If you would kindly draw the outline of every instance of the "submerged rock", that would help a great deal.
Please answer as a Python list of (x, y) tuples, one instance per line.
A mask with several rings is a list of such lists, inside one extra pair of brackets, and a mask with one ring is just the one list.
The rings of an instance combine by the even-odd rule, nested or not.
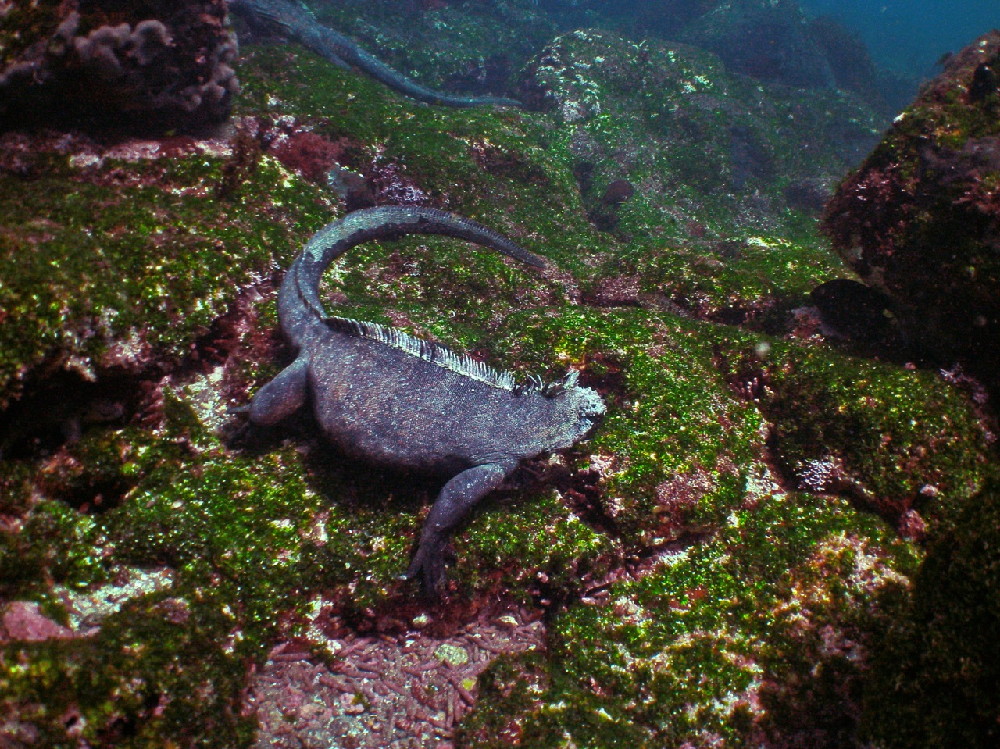
[(717, 53), (733, 72), (745, 74), (761, 80), (801, 87), (832, 88), (837, 82), (825, 51), (813, 38), (804, 16), (796, 3), (791, 0), (738, 0), (721, 4), (685, 27), (679, 37), (684, 41)]
[(1000, 181), (1000, 82), (993, 72), (1000, 64), (1000, 34), (992, 31), (950, 59), (944, 71), (926, 87), (910, 107), (900, 115), (879, 146), (842, 185), (828, 205), (824, 225), (838, 252), (867, 282), (883, 289), (896, 303), (900, 317), (922, 347), (947, 365), (957, 358), (996, 389), (1000, 386), (1000, 207), (997, 186)]
[(986, 747), (1000, 742), (1000, 692), (995, 688), (1000, 680), (1000, 544), (996, 543), (1000, 521), (1000, 483), (993, 481), (929, 541), (927, 558), (915, 579), (912, 600), (899, 618), (890, 624), (872, 649), (872, 676), (865, 688), (864, 703), (870, 708), (864, 715), (863, 732), (881, 746), (902, 748), (923, 745)]
[(172, 128), (193, 129), (225, 120), (238, 84), (232, 65), (237, 53), (236, 39), (227, 26), (225, 0), (169, 0), (165, 2), (124, 3), (108, 0), (86, 3), (45, 1), (5, 3), (0, 16), (0, 129), (42, 125), (71, 126), (92, 130), (122, 129), (163, 130)]
[[(716, 55), (690, 45), (647, 40), (638, 43), (618, 35), (594, 29), (579, 29), (552, 40), (529, 66), (530, 82), (561, 121), (560, 131), (578, 165), (577, 174), (584, 200), (600, 225), (641, 242), (647, 235), (687, 235), (690, 221), (706, 225), (709, 232), (722, 234), (735, 223), (777, 230), (795, 222), (786, 209), (803, 207), (794, 185), (810, 181), (826, 182), (855, 163), (876, 141), (879, 120), (873, 111), (831, 89), (806, 91), (756, 82), (729, 72)], [(608, 217), (607, 190), (625, 180), (633, 187), (632, 195)]]
[(892, 301), (882, 292), (850, 279), (834, 279), (818, 286), (810, 292), (811, 299), (820, 312), (824, 323), (831, 327), (837, 335), (860, 341), (875, 342), (883, 341), (890, 332), (892, 324)]

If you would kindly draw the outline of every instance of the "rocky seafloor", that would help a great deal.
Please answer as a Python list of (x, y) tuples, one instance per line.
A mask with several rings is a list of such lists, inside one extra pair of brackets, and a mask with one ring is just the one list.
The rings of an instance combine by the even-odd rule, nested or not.
[[(485, 86), (511, 85), (536, 103), (531, 109), (446, 109), (417, 104), (293, 45), (243, 32), (232, 116), (213, 131), (138, 137), (35, 127), (0, 132), (0, 727), (1, 746), (531, 746), (992, 746), (1000, 717), (1000, 487), (995, 468), (995, 403), (971, 356), (921, 348), (911, 304), (875, 338), (846, 335), (809, 293), (825, 281), (856, 278), (819, 229), (819, 211), (835, 185), (879, 140), (886, 117), (856, 92), (829, 85), (805, 88), (735, 73), (707, 49), (653, 38), (640, 42), (612, 23), (562, 30), (533, 2), (315, 5), (320, 20), (348, 31), (429, 85), (469, 85), (483, 69), (507, 71)], [(551, 263), (539, 273), (452, 240), (424, 237), (360, 245), (327, 274), (326, 302), (337, 314), (394, 325), (523, 376), (559, 377), (571, 367), (606, 399), (609, 414), (587, 442), (524, 466), (455, 537), (444, 600), (431, 603), (401, 580), (439, 481), (392, 474), (350, 460), (323, 443), (307, 415), (271, 430), (250, 429), (238, 409), (289, 360), (277, 329), (276, 291), (282, 272), (314, 231), (356, 206), (388, 203), (429, 205), (464, 214), (503, 232)], [(986, 72), (997, 41), (985, 38), (986, 57), (960, 75), (924, 137), (943, 137), (950, 153), (998, 134), (967, 108), (997, 106)], [(977, 198), (989, 204), (1000, 168), (976, 150)]]

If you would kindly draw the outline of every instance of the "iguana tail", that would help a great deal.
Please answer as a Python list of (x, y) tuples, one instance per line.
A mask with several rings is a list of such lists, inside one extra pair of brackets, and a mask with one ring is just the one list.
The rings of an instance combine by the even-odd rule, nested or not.
[(354, 66), (392, 89), (417, 100), (432, 104), (456, 107), (469, 107), (485, 105), (497, 105), (523, 107), (522, 103), (514, 99), (495, 97), (469, 97), (438, 92), (420, 85), (392, 68), (360, 47), (349, 38), (330, 28), (319, 24), (306, 8), (290, 0), (231, 0), (230, 9), (245, 16), (251, 21), (279, 28), (286, 34), (329, 61), (343, 68)]
[(532, 266), (545, 267), (544, 259), (522, 248), (506, 237), (472, 220), (437, 209), (407, 206), (379, 206), (352, 212), (320, 229), (310, 240), (288, 270), (280, 291), (279, 307), (282, 329), (291, 341), (297, 342), (306, 328), (325, 316), (318, 292), (323, 273), (330, 263), (352, 247), (369, 240), (395, 238), (410, 234), (438, 234), (463, 239), (487, 247)]

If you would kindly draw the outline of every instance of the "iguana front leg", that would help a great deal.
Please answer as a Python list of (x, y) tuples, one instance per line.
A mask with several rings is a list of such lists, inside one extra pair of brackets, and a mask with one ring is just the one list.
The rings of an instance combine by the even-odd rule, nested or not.
[(444, 579), (444, 566), (443, 549), (453, 530), (481, 499), (500, 485), (517, 464), (492, 463), (472, 467), (458, 474), (446, 483), (433, 505), (423, 528), (417, 551), (404, 577), (411, 580), (420, 574), (424, 589), (428, 594), (437, 596), (442, 590)]

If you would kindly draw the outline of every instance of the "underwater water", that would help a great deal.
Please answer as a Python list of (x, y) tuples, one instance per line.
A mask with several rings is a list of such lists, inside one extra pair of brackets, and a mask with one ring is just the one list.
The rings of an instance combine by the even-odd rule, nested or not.
[(161, 2), (0, 0), (0, 745), (352, 749), (551, 747), (683, 749), (1000, 746), (1000, 36), (995, 0), (883, 2), (796, 0), (175, 0)]
[(926, 76), (934, 73), (934, 64), (945, 54), (956, 51), (990, 29), (1000, 27), (1000, 3), (991, 0), (801, 0), (801, 6), (809, 14), (831, 16), (862, 36), (878, 64), (901, 73)]

